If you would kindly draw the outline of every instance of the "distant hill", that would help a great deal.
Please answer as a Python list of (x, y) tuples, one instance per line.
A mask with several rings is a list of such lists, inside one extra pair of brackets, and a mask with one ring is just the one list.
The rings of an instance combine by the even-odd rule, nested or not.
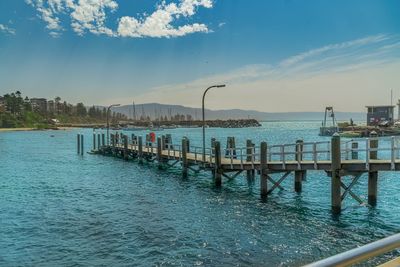
[[(252, 110), (231, 109), (227, 110), (212, 110), (206, 109), (205, 114), (207, 119), (238, 119), (253, 118), (261, 121), (292, 120), (317, 120), (322, 121), (324, 117), (324, 112), (284, 112), (277, 113), (263, 112)], [(195, 119), (201, 119), (202, 115), (202, 112), (200, 108), (193, 108), (180, 105), (170, 105), (154, 103), (150, 103), (146, 104), (139, 104), (135, 107), (137, 119), (143, 114), (153, 119), (160, 117), (160, 115), (169, 117), (177, 114), (190, 115)], [(351, 118), (355, 121), (366, 120), (366, 114), (354, 112), (334, 112), (338, 121), (347, 121)], [(113, 109), (116, 111), (124, 114), (133, 119), (133, 105), (125, 105)]]

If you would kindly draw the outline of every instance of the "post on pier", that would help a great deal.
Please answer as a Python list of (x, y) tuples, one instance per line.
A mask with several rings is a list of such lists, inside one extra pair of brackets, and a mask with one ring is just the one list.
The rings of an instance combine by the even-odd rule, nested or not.
[(124, 155), (124, 160), (128, 160), (129, 158), (128, 143), (128, 135), (123, 135), (122, 140), (123, 140), (124, 148), (123, 157)]
[(183, 178), (187, 178), (188, 174), (188, 158), (187, 160), (188, 146), (187, 148), (188, 143), (187, 138), (183, 138), (181, 143), (182, 151), (182, 174)]
[(120, 142), (120, 136), (118, 132), (116, 132), (115, 136), (115, 140), (114, 147), (116, 143), (117, 146)]
[(105, 145), (105, 135), (103, 132), (101, 135), (102, 143), (103, 148)]
[(161, 169), (163, 164), (162, 163), (162, 149), (163, 151), (162, 137), (157, 137), (157, 156), (158, 168)]
[(167, 136), (163, 135), (161, 137), (161, 146), (163, 150), (167, 149), (166, 144), (166, 137)]
[(142, 136), (138, 136), (138, 160), (139, 164), (142, 164), (143, 162), (143, 138)]
[(220, 142), (218, 141), (217, 140), (214, 144), (214, 156), (215, 160), (214, 177), (214, 181), (216, 186), (221, 186), (222, 182), (222, 172), (221, 161), (221, 153)]
[[(377, 202), (377, 192), (378, 184), (377, 186), (378, 180), (378, 172), (376, 171), (371, 171), (373, 172), (368, 172), (368, 204), (372, 206), (375, 206)], [(370, 135), (369, 143), (370, 142), (369, 148), (370, 146), (369, 156), (371, 160), (375, 160), (378, 159), (378, 151), (377, 151), (379, 144), (377, 137), (378, 137), (377, 133), (373, 130)]]
[(93, 151), (97, 150), (96, 149), (96, 133), (93, 129)]
[(340, 174), (341, 168), (341, 150), (340, 137), (338, 133), (336, 133), (332, 136), (331, 143), (331, 202), (332, 212), (335, 214), (340, 214), (341, 212), (341, 172)]
[(225, 156), (227, 158), (231, 158), (236, 159), (237, 157), (236, 152), (235, 137), (227, 137), (227, 142)]
[[(299, 193), (300, 192), (302, 191), (302, 181), (305, 181), (306, 171), (302, 170), (297, 170), (293, 173), (295, 173), (294, 185), (295, 191)], [(298, 163), (298, 166), (301, 167), (301, 162), (303, 159), (303, 150), (304, 144), (303, 140), (297, 140), (295, 149), (296, 149), (295, 159)]]
[(80, 154), (80, 134), (77, 134), (77, 154)]
[(261, 142), (260, 149), (260, 189), (261, 197), (266, 197), (268, 193), (268, 175), (267, 171), (268, 167), (267, 162), (268, 159), (267, 154), (267, 143), (265, 142)]
[(80, 136), (80, 151), (81, 155), (84, 155), (84, 136), (82, 133)]
[(107, 145), (112, 146), (108, 148), (110, 149), (112, 155), (114, 156), (115, 154), (115, 136), (114, 134), (110, 134), (110, 141), (111, 143)]
[[(254, 145), (251, 140), (247, 140), (246, 143), (246, 156), (247, 154), (246, 161), (248, 162), (252, 162), (254, 159)], [(253, 180), (254, 178), (255, 173), (254, 169), (251, 169), (246, 171), (247, 175), (247, 179), (249, 180)]]
[(352, 146), (351, 154), (352, 156), (351, 155), (352, 160), (358, 160), (358, 142), (354, 141), (351, 146)]
[(97, 149), (100, 150), (101, 146), (101, 135), (99, 132), (97, 135), (98, 146)]

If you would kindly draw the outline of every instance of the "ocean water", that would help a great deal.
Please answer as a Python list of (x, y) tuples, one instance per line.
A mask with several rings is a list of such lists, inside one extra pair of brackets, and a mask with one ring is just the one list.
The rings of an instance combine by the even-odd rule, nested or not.
[[(159, 170), (155, 164), (139, 165), (135, 162), (108, 157), (87, 154), (80, 156), (76, 154), (76, 136), (78, 132), (85, 134), (85, 150), (89, 151), (92, 144), (92, 129), (71, 130), (0, 133), (0, 266), (254, 266), (299, 266), (358, 246), (398, 232), (400, 228), (400, 184), (399, 173), (383, 172), (379, 174), (378, 205), (374, 208), (361, 206), (348, 197), (344, 202), (342, 215), (335, 217), (330, 213), (330, 179), (322, 171), (309, 171), (301, 195), (294, 192), (292, 175), (283, 183), (284, 191), (276, 191), (265, 200), (260, 199), (258, 176), (254, 183), (248, 182), (244, 175), (232, 180), (224, 180), (221, 188), (214, 187), (210, 172), (192, 174), (186, 179), (182, 178), (180, 168)], [(207, 129), (207, 140), (216, 136), (224, 145), (227, 136), (235, 136), (238, 146), (243, 145), (248, 137), (256, 143), (266, 140), (269, 144), (291, 143), (298, 139), (307, 141), (326, 140), (330, 139), (318, 136), (319, 122), (265, 122), (261, 128), (235, 129)], [(172, 133), (174, 142), (179, 143), (182, 136), (189, 136), (192, 145), (201, 145), (201, 128), (165, 130), (161, 134)], [(367, 176), (362, 176), (354, 191), (365, 199), (367, 194)], [(399, 253), (393, 252), (364, 265), (382, 262)]]

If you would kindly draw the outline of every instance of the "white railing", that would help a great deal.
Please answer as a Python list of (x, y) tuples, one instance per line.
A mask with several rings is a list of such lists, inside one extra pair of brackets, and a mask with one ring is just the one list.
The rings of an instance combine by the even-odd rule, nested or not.
[[(371, 137), (369, 138), (359, 138), (347, 140), (341, 140), (341, 158), (343, 163), (351, 160), (358, 163), (365, 163), (365, 170), (370, 170), (370, 165), (373, 160), (382, 160), (389, 161), (391, 165), (391, 170), (395, 170), (396, 161), (400, 159), (400, 137)], [(268, 146), (267, 151), (267, 156), (268, 162), (279, 162), (285, 168), (288, 162), (297, 162), (299, 169), (302, 162), (312, 162), (316, 170), (319, 163), (330, 161), (331, 155), (331, 141), (319, 141), (317, 142), (307, 142), (272, 145)], [(260, 146), (251, 146), (249, 147), (228, 148), (222, 149), (222, 154), (229, 162), (230, 167), (233, 169), (235, 165), (239, 165), (243, 169), (244, 164), (251, 165), (254, 169), (254, 165), (259, 163), (260, 157)], [(167, 151), (167, 155), (168, 159), (182, 159), (182, 144), (164, 144), (163, 152)], [(187, 151), (193, 156), (192, 159), (196, 163), (203, 163), (203, 148), (198, 146), (190, 146)], [(205, 155), (207, 164), (211, 164), (215, 163), (214, 148), (207, 147)], [(148, 153), (155, 154), (157, 145), (154, 143), (147, 143), (144, 139), (143, 152)], [(128, 144), (138, 150), (138, 136), (133, 141), (128, 135)], [(121, 135), (116, 146), (123, 146)]]

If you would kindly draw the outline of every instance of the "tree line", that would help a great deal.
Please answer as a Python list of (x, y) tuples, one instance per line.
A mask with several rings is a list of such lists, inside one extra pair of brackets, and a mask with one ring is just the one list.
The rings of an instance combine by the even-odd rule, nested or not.
[[(4, 94), (0, 99), (0, 127), (10, 127), (14, 124), (19, 126), (24, 125), (24, 120), (36, 120), (45, 123), (54, 118), (74, 123), (73, 118), (81, 118), (87, 120), (106, 121), (107, 115), (107, 109), (104, 107), (99, 107), (93, 106), (88, 108), (81, 102), (74, 105), (63, 100), (58, 96), (53, 99), (48, 100), (42, 99), (31, 98), (22, 95), (21, 91), (15, 91), (15, 92)], [(110, 121), (115, 122), (121, 120), (128, 119), (125, 115), (118, 112), (111, 112), (109, 115)]]

